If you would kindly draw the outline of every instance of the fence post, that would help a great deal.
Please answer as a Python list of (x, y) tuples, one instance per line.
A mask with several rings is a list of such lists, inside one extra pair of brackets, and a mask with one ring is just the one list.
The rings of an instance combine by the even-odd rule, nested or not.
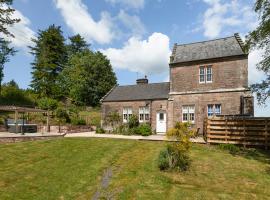
[(228, 132), (228, 128), (227, 117), (225, 120), (225, 139), (226, 143), (228, 143), (227, 138)]

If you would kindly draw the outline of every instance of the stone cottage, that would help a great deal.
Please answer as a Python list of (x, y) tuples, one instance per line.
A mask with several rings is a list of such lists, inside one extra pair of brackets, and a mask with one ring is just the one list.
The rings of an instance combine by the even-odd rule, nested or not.
[(248, 87), (248, 54), (243, 51), (243, 43), (237, 33), (232, 36), (224, 38), (187, 44), (175, 44), (173, 48), (169, 63), (170, 77), (170, 81), (161, 83), (148, 83), (147, 77), (137, 80), (137, 85), (119, 86), (115, 86), (105, 95), (101, 101), (102, 105), (102, 119), (104, 120), (107, 114), (113, 111), (118, 112), (122, 118), (122, 123), (127, 123), (131, 115), (134, 114), (138, 116), (140, 123), (147, 122), (151, 124), (152, 129), (159, 133), (163, 134), (178, 121), (191, 123), (202, 132), (204, 119), (216, 115), (253, 115), (253, 97)]

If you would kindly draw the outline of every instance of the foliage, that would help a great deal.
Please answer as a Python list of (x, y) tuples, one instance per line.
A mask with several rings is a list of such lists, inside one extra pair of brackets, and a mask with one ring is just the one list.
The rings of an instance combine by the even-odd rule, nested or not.
[(99, 105), (101, 99), (116, 83), (116, 77), (109, 60), (100, 52), (93, 52), (89, 50), (85, 50), (72, 56), (69, 60), (66, 68), (62, 72), (60, 77), (61, 93), (71, 99), (74, 104), (79, 105), (84, 105), (95, 106)]
[(130, 118), (129, 116), (128, 127), (131, 128), (129, 129), (134, 128), (139, 126), (139, 121), (137, 116), (133, 114), (133, 116), (132, 114)]
[(32, 106), (34, 103), (30, 97), (29, 96), (27, 92), (19, 88), (19, 87), (16, 82), (12, 80), (10, 82), (3, 84), (2, 89), (2, 93), (0, 99), (0, 104), (3, 105), (9, 105), (26, 106)]
[(58, 85), (58, 75), (63, 69), (66, 63), (67, 58), (66, 47), (64, 43), (65, 40), (62, 34), (61, 28), (58, 26), (52, 25), (47, 29), (43, 31), (39, 30), (38, 35), (36, 39), (32, 39), (35, 45), (32, 47), (30, 47), (31, 52), (34, 56), (34, 61), (32, 64), (33, 71), (32, 74), (33, 78), (31, 83), (31, 87), (42, 97), (59, 98), (60, 93)]
[(70, 122), (70, 119), (68, 114), (66, 110), (67, 109), (61, 108), (63, 107), (58, 107), (55, 112), (55, 116), (56, 118), (59, 123), (59, 125), (64, 122)]
[(105, 130), (103, 128), (99, 127), (96, 128), (96, 133), (100, 134), (104, 134), (105, 132)]
[(246, 48), (250, 51), (254, 49), (263, 49), (264, 51), (263, 60), (258, 63), (256, 68), (264, 72), (266, 76), (266, 79), (259, 83), (258, 83), (251, 85), (251, 87), (252, 91), (256, 93), (258, 101), (260, 104), (264, 104), (267, 99), (270, 95), (270, 1), (268, 0), (257, 0), (255, 4), (255, 12), (259, 13), (259, 18), (260, 22), (258, 27), (254, 30), (249, 33), (246, 37)]
[(0, 24), (0, 32), (2, 35), (14, 37), (14, 36), (8, 29), (8, 27), (14, 24), (19, 22), (21, 20), (17, 18), (12, 18), (13, 13), (14, 15), (15, 10), (11, 6), (13, 2), (13, 0), (1, 0), (0, 3), (0, 19), (1, 17)]
[(114, 128), (112, 133), (115, 134), (130, 135), (132, 134), (132, 130), (131, 132), (127, 124), (122, 124)]
[(170, 129), (167, 133), (166, 135), (169, 139), (176, 140), (176, 141), (171, 144), (168, 145), (166, 149), (162, 152), (160, 153), (159, 160), (159, 168), (164, 171), (164, 166), (168, 166), (169, 167), (165, 169), (178, 169), (182, 171), (186, 171), (188, 168), (190, 164), (190, 159), (188, 154), (191, 147), (191, 143), (190, 138), (194, 136), (195, 132), (190, 128), (190, 124), (189, 123), (185, 123), (177, 122), (174, 128)]
[(86, 125), (86, 121), (83, 119), (74, 118), (72, 119), (71, 120), (71, 124), (74, 125)]
[(190, 161), (191, 161), (187, 153), (185, 153), (181, 152), (174, 148), (173, 147), (172, 145), (168, 145), (166, 148), (161, 151), (160, 152), (158, 159), (158, 165), (160, 169), (160, 170), (175, 169), (175, 168), (180, 170), (182, 171), (186, 171), (190, 165)]
[(152, 130), (150, 125), (146, 123), (142, 123), (144, 124), (140, 124), (138, 128), (138, 133), (143, 136), (148, 136), (152, 134)]
[(121, 117), (118, 112), (114, 111), (109, 113), (108, 113), (105, 119), (105, 123), (108, 124), (114, 128), (115, 126), (116, 125), (120, 123)]
[[(1, 94), (1, 88), (2, 82), (4, 75), (3, 69), (4, 71), (4, 66), (8, 61), (9, 63), (10, 56), (12, 56), (14, 55), (16, 51), (15, 52), (14, 48), (10, 47), (10, 42), (2, 38), (0, 38), (0, 96)], [(1, 28), (1, 22), (0, 24), (0, 30)], [(1, 9), (0, 12), (1, 14)], [(0, 4), (1, 6), (1, 2)]]
[(223, 150), (227, 150), (233, 155), (235, 155), (240, 152), (241, 149), (239, 149), (241, 148), (233, 144), (219, 144), (219, 148)]
[(37, 103), (39, 108), (46, 110), (50, 110), (51, 111), (55, 110), (58, 106), (58, 101), (54, 99), (46, 97), (39, 99)]
[(80, 53), (84, 51), (88, 50), (89, 46), (85, 40), (81, 35), (77, 34), (78, 35), (75, 35), (71, 37), (69, 37), (70, 42), (67, 46), (67, 48), (68, 56), (70, 57), (75, 54)]

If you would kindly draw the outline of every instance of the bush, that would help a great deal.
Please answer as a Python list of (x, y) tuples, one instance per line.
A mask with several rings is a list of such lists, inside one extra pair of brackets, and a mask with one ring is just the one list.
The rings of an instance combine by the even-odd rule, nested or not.
[(51, 111), (55, 110), (58, 106), (58, 104), (57, 100), (56, 100), (49, 98), (46, 97), (44, 98), (39, 99), (37, 103), (39, 108), (46, 110), (51, 110)]
[(152, 130), (150, 125), (145, 123), (146, 124), (142, 124), (137, 128), (138, 130), (138, 134), (142, 135), (143, 136), (148, 136), (152, 134)]
[(130, 129), (136, 127), (140, 126), (139, 125), (139, 121), (137, 116), (135, 115), (131, 115), (131, 117), (130, 117), (128, 122), (128, 126)]
[(239, 149), (241, 148), (233, 144), (219, 144), (219, 148), (223, 150), (227, 150), (233, 155), (235, 155), (240, 152), (241, 149)]
[(105, 132), (105, 130), (103, 128), (99, 127), (96, 128), (96, 133), (100, 134), (104, 134)]
[(159, 155), (158, 161), (158, 165), (160, 170), (175, 169), (177, 169), (181, 171), (185, 171), (188, 170), (191, 161), (187, 152), (176, 150), (172, 145), (168, 145), (166, 149), (162, 150)]
[(74, 125), (86, 125), (86, 121), (83, 119), (79, 119), (75, 118), (71, 120), (71, 124)]
[(190, 138), (194, 135), (194, 132), (190, 127), (189, 123), (183, 123), (177, 122), (174, 128), (170, 129), (166, 134), (169, 139), (173, 139), (177, 141), (167, 146), (166, 150), (164, 150), (160, 152), (159, 159), (159, 167), (161, 170), (168, 169), (175, 169), (175, 168), (180, 170), (183, 171), (187, 170), (190, 165), (189, 151), (191, 146)]

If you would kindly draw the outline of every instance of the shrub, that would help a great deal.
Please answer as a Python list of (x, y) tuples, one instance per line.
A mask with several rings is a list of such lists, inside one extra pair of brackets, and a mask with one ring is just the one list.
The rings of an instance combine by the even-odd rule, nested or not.
[(137, 116), (135, 115), (131, 115), (131, 117), (129, 119), (128, 123), (128, 127), (131, 128), (138, 127), (139, 125), (139, 121)]
[(86, 125), (86, 121), (83, 119), (73, 118), (71, 121), (72, 125)]
[(119, 124), (119, 123), (121, 119), (121, 117), (118, 112), (114, 111), (112, 112), (110, 112), (105, 119), (105, 123), (108, 124), (114, 128), (115, 126), (115, 125)]
[(219, 148), (223, 150), (227, 150), (233, 155), (235, 155), (240, 152), (241, 149), (237, 146), (233, 144), (219, 144)]
[(37, 103), (39, 108), (46, 110), (52, 110), (50, 111), (55, 110), (58, 106), (58, 104), (57, 100), (56, 100), (49, 98), (46, 97), (44, 98), (39, 99)]
[(146, 124), (140, 124), (138, 128), (138, 133), (143, 136), (148, 136), (152, 134), (152, 130), (150, 125), (145, 123)]
[(103, 128), (99, 127), (96, 128), (96, 133), (100, 134), (104, 134), (105, 132), (105, 130)]
[[(190, 128), (190, 124), (188, 123), (183, 123), (177, 122), (174, 128), (170, 129), (166, 134), (169, 139), (177, 140), (175, 142), (167, 146), (166, 150), (161, 151), (160, 153), (159, 160), (159, 167), (161, 170), (168, 169), (175, 169), (175, 168), (180, 170), (183, 171), (187, 170), (190, 165), (189, 151), (191, 147), (191, 145), (190, 138), (195, 134), (193, 130)], [(167, 168), (163, 167), (167, 165)], [(168, 153), (163, 153), (166, 152)]]

